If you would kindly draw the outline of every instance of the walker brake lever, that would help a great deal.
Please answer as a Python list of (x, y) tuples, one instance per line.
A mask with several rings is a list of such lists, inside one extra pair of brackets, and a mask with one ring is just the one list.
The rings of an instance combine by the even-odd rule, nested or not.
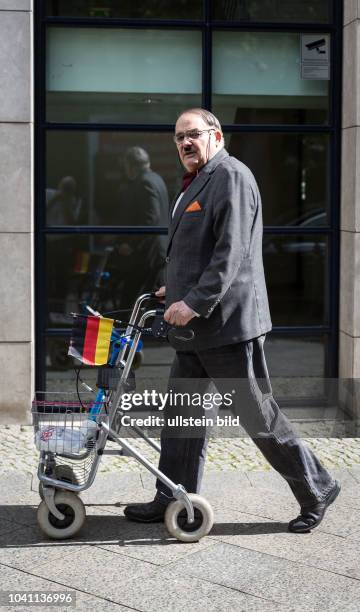
[(163, 311), (159, 311), (157, 315), (156, 315), (152, 324), (152, 333), (154, 337), (161, 338), (167, 338), (170, 336), (176, 340), (187, 341), (191, 341), (194, 337), (194, 331), (191, 329), (184, 329), (177, 327), (172, 326), (165, 321), (163, 317)]
[(163, 316), (163, 311), (159, 310), (154, 318), (153, 322), (151, 327), (153, 336), (157, 338), (167, 338), (168, 333), (170, 326), (164, 319)]
[(176, 340), (180, 340), (186, 342), (190, 341), (194, 338), (195, 334), (193, 330), (191, 329), (183, 329), (178, 327), (170, 326), (170, 328), (168, 332), (168, 337), (170, 336), (174, 338)]

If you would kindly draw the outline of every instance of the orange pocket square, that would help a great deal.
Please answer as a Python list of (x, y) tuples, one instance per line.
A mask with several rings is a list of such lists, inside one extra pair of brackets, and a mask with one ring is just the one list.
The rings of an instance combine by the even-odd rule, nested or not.
[(190, 212), (201, 211), (202, 209), (199, 202), (198, 201), (194, 201), (186, 208), (185, 212)]

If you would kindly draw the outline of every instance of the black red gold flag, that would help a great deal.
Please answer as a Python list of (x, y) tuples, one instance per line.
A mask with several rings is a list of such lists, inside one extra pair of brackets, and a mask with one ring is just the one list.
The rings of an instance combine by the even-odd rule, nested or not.
[(108, 361), (111, 335), (113, 328), (114, 320), (106, 318), (94, 316), (75, 316), (74, 321), (68, 354), (76, 358), (85, 364), (90, 365), (105, 365)]

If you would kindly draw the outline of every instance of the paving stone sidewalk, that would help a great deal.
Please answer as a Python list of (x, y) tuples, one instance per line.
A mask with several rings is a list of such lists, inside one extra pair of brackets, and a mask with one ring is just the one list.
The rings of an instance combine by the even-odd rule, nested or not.
[[(34, 609), (87, 612), (91, 609), (104, 612), (136, 610), (140, 612), (236, 612), (240, 611), (303, 612), (360, 611), (360, 440), (356, 438), (306, 438), (308, 442), (342, 485), (341, 493), (320, 527), (310, 534), (297, 535), (287, 532), (287, 522), (298, 514), (298, 507), (285, 481), (267, 465), (249, 438), (211, 439), (202, 492), (214, 508), (215, 524), (209, 536), (194, 544), (182, 544), (168, 535), (163, 524), (145, 525), (127, 522), (122, 511), (128, 502), (149, 501), (154, 494), (154, 478), (130, 457), (105, 457), (92, 487), (81, 494), (88, 516), (80, 532), (70, 541), (56, 541), (46, 538), (38, 527), (36, 513), (39, 501), (36, 473), (38, 454), (34, 447), (32, 426), (11, 425), (0, 427), (0, 610), (6, 612)], [(7, 606), (6, 592), (70, 592), (76, 594), (76, 607)], [(137, 439), (132, 442), (156, 463), (156, 453)], [(302, 424), (302, 434), (311, 434), (311, 426)]]
[[(12, 472), (0, 476), (0, 608), (2, 612), (38, 610), (78, 611), (123, 612), (134, 610), (141, 612), (235, 612), (245, 611), (274, 612), (303, 612), (358, 611), (360, 607), (360, 565), (359, 560), (360, 526), (360, 467), (332, 470), (342, 485), (342, 492), (319, 528), (309, 534), (298, 535), (287, 532), (287, 522), (297, 514), (298, 508), (286, 483), (273, 471), (208, 472), (205, 476), (202, 493), (214, 507), (215, 523), (209, 536), (194, 544), (184, 544), (176, 541), (167, 534), (163, 524), (145, 525), (128, 522), (123, 515), (124, 505), (131, 501), (150, 500), (154, 489), (154, 480), (149, 474), (112, 472), (99, 474), (93, 486), (81, 495), (86, 507), (87, 519), (82, 529), (71, 541), (48, 540), (37, 527), (36, 511), (39, 500), (35, 484), (28, 473)], [(54, 607), (7, 606), (4, 591), (20, 592), (73, 592), (76, 596), (76, 608)]]
[[(233, 471), (270, 470), (269, 466), (250, 438), (212, 438), (209, 443), (206, 466), (206, 471)], [(38, 453), (34, 445), (33, 428), (29, 426), (17, 425), (2, 425), (0, 429), (0, 473), (16, 470), (20, 473), (32, 474), (36, 471), (38, 460)], [(360, 438), (331, 437), (332, 428), (323, 433), (329, 433), (330, 437), (307, 437), (311, 431), (310, 425), (303, 425), (303, 437), (327, 468), (345, 468), (360, 464)], [(146, 469), (129, 457), (119, 457), (114, 456), (104, 458), (100, 466), (100, 472), (127, 472), (144, 473)], [(134, 439), (130, 442), (154, 462), (157, 462), (157, 453), (140, 439)], [(117, 446), (109, 444), (109, 449)]]

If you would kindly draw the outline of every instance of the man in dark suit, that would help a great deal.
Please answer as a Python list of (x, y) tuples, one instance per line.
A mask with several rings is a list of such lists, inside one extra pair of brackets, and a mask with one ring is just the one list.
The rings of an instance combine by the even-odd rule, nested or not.
[[(127, 181), (121, 186), (119, 194), (119, 207), (118, 224), (128, 226), (168, 226), (168, 220), (169, 202), (167, 189), (163, 178), (151, 169), (149, 153), (141, 146), (133, 146), (126, 150), (123, 162)], [(132, 306), (139, 294), (161, 284), (164, 280), (164, 267), (166, 251), (167, 237), (159, 234), (145, 234), (141, 235), (129, 235), (117, 245), (117, 259), (116, 266), (125, 281), (122, 289), (124, 306)]]
[[(182, 190), (172, 206), (167, 255), (166, 291), (164, 286), (157, 293), (166, 299), (165, 321), (173, 325), (192, 329), (195, 337), (187, 341), (175, 340), (176, 355), (171, 372), (171, 388), (176, 390), (196, 380), (197, 388), (204, 389), (204, 382), (214, 381), (219, 392), (230, 391), (225, 379), (231, 379), (231, 388), (235, 385), (236, 395), (233, 408), (245, 429), (269, 462), (287, 481), (300, 506), (300, 515), (289, 523), (289, 530), (298, 533), (308, 531), (319, 525), (328, 507), (338, 495), (340, 487), (321, 464), (310, 449), (298, 438), (273, 398), (263, 348), (266, 333), (272, 329), (262, 259), (262, 213), (260, 196), (256, 182), (250, 170), (226, 152), (220, 123), (213, 114), (203, 109), (191, 109), (181, 114), (177, 121), (174, 138), (181, 161), (187, 172)], [(181, 484), (190, 492), (198, 492), (204, 465), (207, 438), (205, 429), (200, 427), (185, 437), (167, 424), (162, 431), (159, 469), (173, 481)], [(152, 503), (127, 505), (124, 515), (133, 520), (150, 522), (163, 520), (167, 504), (171, 501), (171, 490), (157, 480), (157, 493)], [(179, 410), (168, 404), (165, 409), (165, 422)], [(201, 415), (201, 409), (189, 405), (185, 414)]]

